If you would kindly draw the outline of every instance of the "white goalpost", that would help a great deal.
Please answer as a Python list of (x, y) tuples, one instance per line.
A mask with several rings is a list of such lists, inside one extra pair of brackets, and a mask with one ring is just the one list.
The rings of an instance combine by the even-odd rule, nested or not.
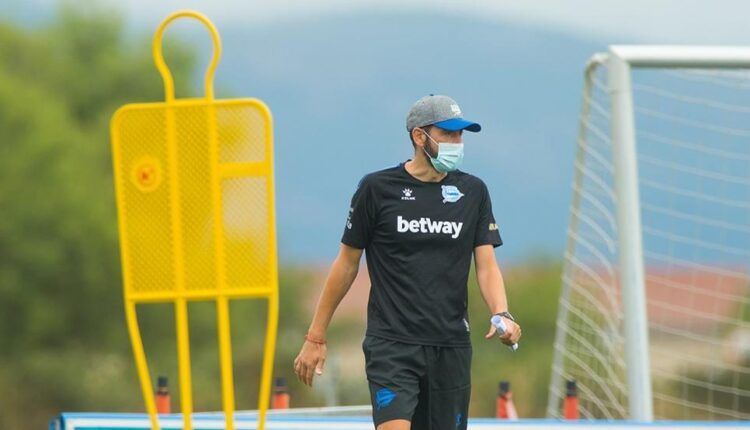
[(547, 413), (548, 417), (559, 417), (567, 379), (577, 381), (582, 419), (611, 419), (750, 420), (750, 47), (612, 46), (608, 52), (594, 55), (586, 67), (571, 207)]

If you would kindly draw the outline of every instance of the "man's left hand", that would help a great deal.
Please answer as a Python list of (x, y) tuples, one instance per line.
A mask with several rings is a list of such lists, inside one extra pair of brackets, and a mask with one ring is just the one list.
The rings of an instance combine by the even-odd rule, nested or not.
[[(509, 346), (513, 345), (518, 343), (521, 337), (522, 331), (520, 325), (506, 317), (502, 317), (506, 327), (506, 332), (499, 337), (502, 343)], [(488, 332), (485, 336), (486, 339), (490, 339), (495, 335), (497, 331), (496, 327), (492, 324), (490, 324), (490, 328)]]

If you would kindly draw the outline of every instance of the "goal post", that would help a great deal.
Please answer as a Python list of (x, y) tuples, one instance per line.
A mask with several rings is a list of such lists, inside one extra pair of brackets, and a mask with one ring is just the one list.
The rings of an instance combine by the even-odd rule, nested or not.
[(645, 421), (653, 420), (649, 358), (647, 318), (645, 300), (645, 290), (638, 182), (637, 173), (635, 127), (630, 65), (626, 60), (619, 56), (613, 48), (608, 59), (610, 95), (611, 103), (611, 126), (615, 191), (617, 199), (616, 208), (616, 216), (618, 231), (619, 274), (624, 315), (625, 352), (629, 400), (629, 408), (630, 418)]
[[(750, 87), (750, 71), (750, 47), (611, 46), (608, 52), (593, 55), (586, 68), (575, 163), (574, 182), (547, 412), (548, 417), (559, 417), (566, 379), (578, 379), (583, 418), (630, 419), (649, 422), (655, 418), (750, 418), (742, 409), (750, 405), (750, 362), (746, 362), (745, 336), (750, 336), (750, 325), (745, 314), (748, 303), (748, 253), (741, 250), (750, 243), (750, 212), (734, 212), (737, 203), (750, 199), (750, 127), (725, 125), (723, 116), (750, 114), (750, 92), (743, 107), (729, 91), (727, 102), (702, 87), (691, 94), (692, 71), (697, 70), (699, 84)], [(671, 347), (680, 355), (689, 342), (711, 342), (719, 336), (718, 346), (741, 351), (737, 364), (704, 357), (681, 360), (664, 358)], [(635, 70), (667, 71), (650, 85), (631, 83)], [(735, 201), (716, 195), (733, 209), (722, 212), (710, 207), (712, 190), (732, 195)], [(719, 293), (729, 304), (715, 304), (699, 318), (701, 299)], [(738, 156), (747, 156), (747, 170), (732, 164)], [(694, 386), (708, 393), (703, 403), (695, 398)], [(730, 369), (731, 381), (725, 383), (721, 365)], [(641, 189), (645, 189), (649, 202), (642, 208)], [(663, 412), (654, 414), (654, 400), (660, 402)], [(652, 105), (640, 106), (633, 100), (640, 98)], [(696, 375), (703, 371), (711, 373), (705, 380)], [(646, 177), (639, 177), (640, 165), (645, 167)], [(649, 234), (644, 257), (644, 231)], [(690, 303), (676, 303), (691, 294)], [(700, 325), (709, 320), (710, 332)], [(652, 387), (654, 373), (661, 377)], [(687, 73), (688, 79), (672, 73)], [(649, 315), (657, 315), (656, 321), (649, 321)], [(672, 90), (670, 80), (679, 81)], [(646, 230), (640, 220), (646, 216)], [(642, 154), (640, 145), (650, 150)], [(719, 162), (708, 159), (723, 156)], [(650, 363), (657, 354), (657, 364)]]

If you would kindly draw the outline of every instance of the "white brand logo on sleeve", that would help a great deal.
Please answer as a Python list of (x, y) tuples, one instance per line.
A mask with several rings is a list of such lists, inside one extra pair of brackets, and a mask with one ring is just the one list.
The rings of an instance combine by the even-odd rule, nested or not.
[(351, 229), (352, 227), (351, 217), (353, 212), (353, 208), (351, 207), (350, 206), (346, 222), (346, 225), (347, 229)]
[(417, 220), (411, 220), (405, 219), (401, 216), (397, 216), (397, 231), (400, 233), (410, 232), (415, 233), (436, 233), (449, 234), (454, 239), (458, 237), (461, 231), (464, 222), (440, 221), (434, 221), (429, 218), (422, 217)]

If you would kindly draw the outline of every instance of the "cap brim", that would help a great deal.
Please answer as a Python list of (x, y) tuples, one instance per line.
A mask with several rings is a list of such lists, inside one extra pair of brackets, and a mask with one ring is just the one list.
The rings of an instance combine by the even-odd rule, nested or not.
[(477, 123), (473, 122), (460, 118), (454, 118), (434, 123), (433, 125), (437, 126), (445, 130), (452, 131), (466, 130), (472, 132), (477, 132), (481, 131), (481, 125)]

